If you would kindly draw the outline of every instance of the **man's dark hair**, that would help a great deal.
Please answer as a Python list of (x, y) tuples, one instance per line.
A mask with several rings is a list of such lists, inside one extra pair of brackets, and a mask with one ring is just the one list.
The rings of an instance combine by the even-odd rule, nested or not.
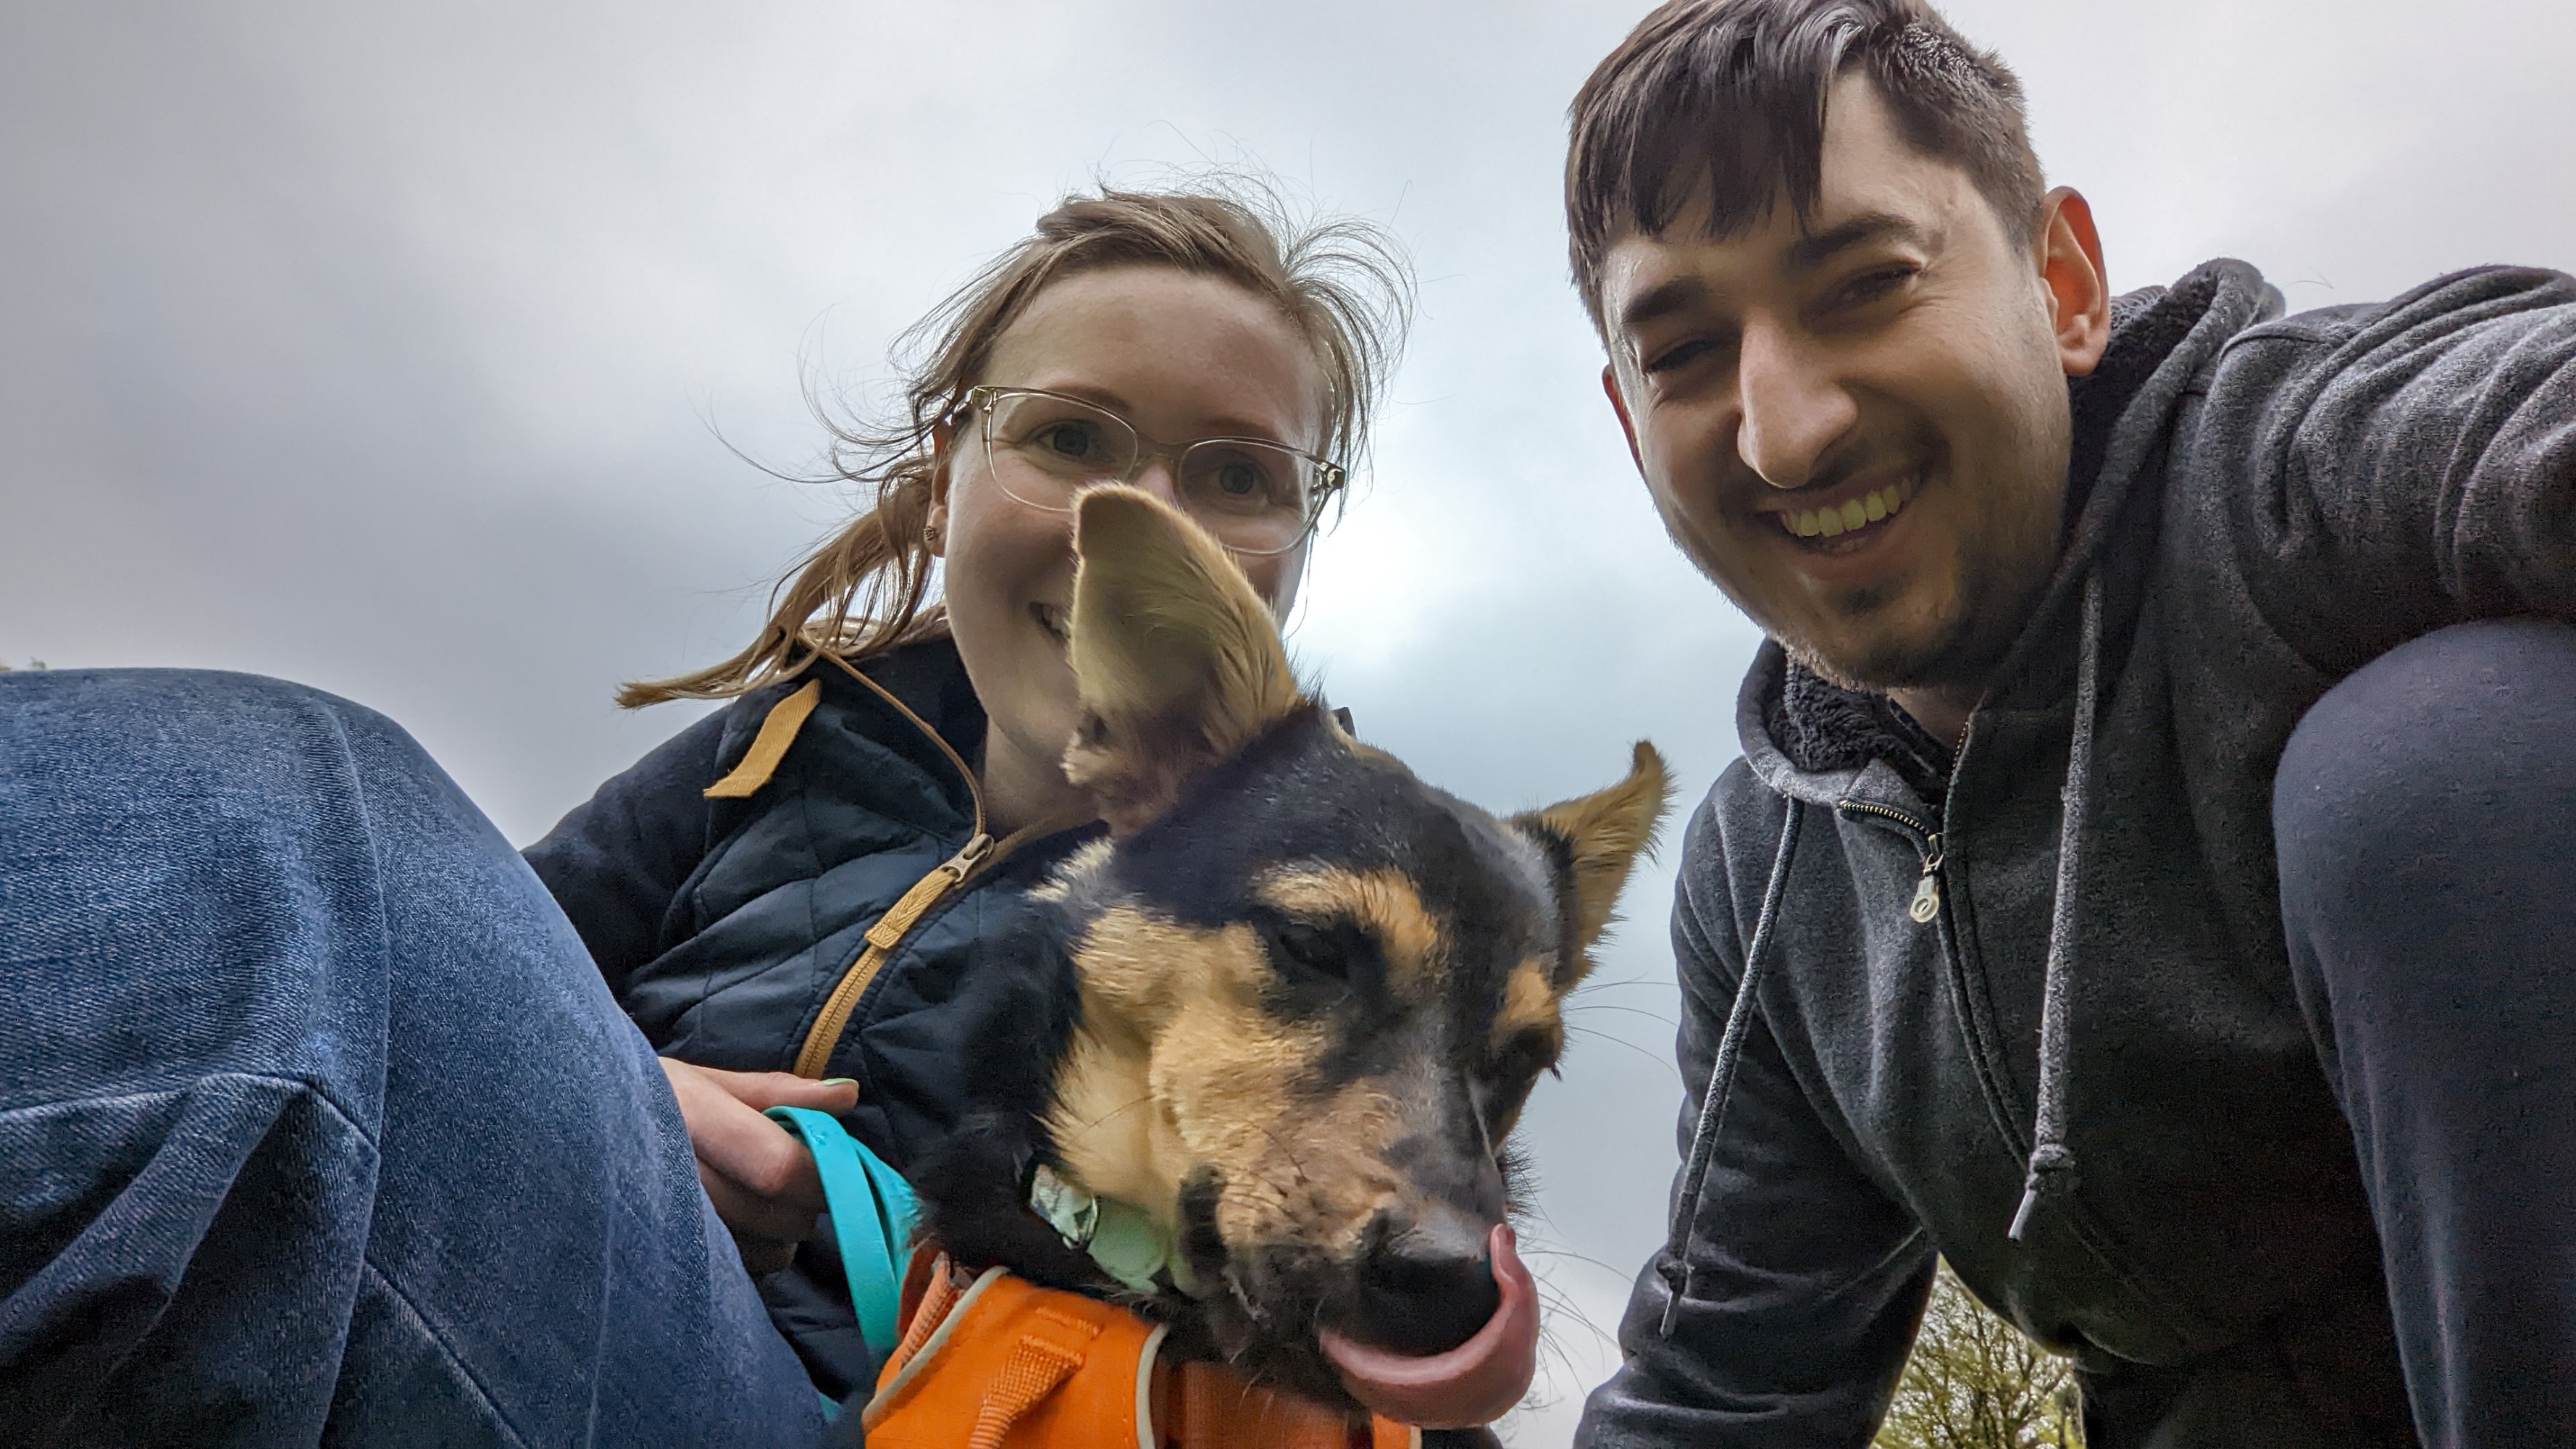
[(1705, 179), (1712, 235), (1728, 237), (1762, 221), (1783, 186), (1796, 219), (1804, 226), (1819, 198), (1827, 90), (1841, 74), (1856, 67), (1872, 80), (1905, 139), (1921, 153), (1960, 166), (2016, 239), (2033, 236), (2044, 200), (2040, 169), (2027, 135), (2020, 82), (1996, 55), (1971, 46), (1923, 0), (1671, 0), (1647, 16), (1589, 77), (1571, 106), (1566, 202), (1574, 280), (1597, 327), (1600, 323), (1599, 273), (1610, 244), (1624, 230), (1659, 236)]

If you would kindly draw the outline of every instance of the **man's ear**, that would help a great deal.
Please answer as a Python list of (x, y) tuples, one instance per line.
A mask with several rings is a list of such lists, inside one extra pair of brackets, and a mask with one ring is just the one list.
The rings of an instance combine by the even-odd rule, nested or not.
[(1269, 610), (1225, 550), (1184, 515), (1139, 489), (1108, 485), (1088, 490), (1076, 500), (1076, 571), (1068, 649), (1083, 716), (1063, 762), (1068, 779), (1091, 794), (1115, 834), (1129, 834), (1171, 807), (1189, 776), (1232, 756), (1264, 728), (1304, 704)]
[(1642, 478), (1644, 471), (1635, 428), (1624, 398), (1619, 388), (1615, 364), (1605, 364), (1601, 374), (1602, 388), (1619, 422), (1634, 464)]
[(1615, 903), (1637, 857), (1646, 851), (1670, 803), (1671, 780), (1659, 753), (1646, 741), (1634, 746), (1632, 769), (1622, 781), (1604, 790), (1513, 817), (1509, 823), (1534, 839), (1547, 857), (1557, 881), (1559, 901), (1569, 919), (1574, 950), (1572, 958), (1561, 962), (1554, 986), (1560, 993), (1574, 987), (1592, 969), (1590, 950), (1613, 918)]
[(2071, 187), (2052, 190), (2044, 201), (2042, 231), (2037, 241), (2041, 278), (2050, 298), (2052, 326), (2066, 376), (2088, 376), (2106, 348), (2110, 332), (2110, 294), (2101, 245), (2087, 200)]

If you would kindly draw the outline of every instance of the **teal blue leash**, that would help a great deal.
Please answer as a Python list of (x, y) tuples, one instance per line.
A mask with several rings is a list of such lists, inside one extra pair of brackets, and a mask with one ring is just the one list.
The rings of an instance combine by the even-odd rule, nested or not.
[(815, 1161), (863, 1340), (880, 1363), (890, 1354), (898, 1340), (900, 1292), (909, 1244), (919, 1216), (917, 1197), (903, 1178), (868, 1148), (851, 1137), (835, 1118), (815, 1110), (778, 1106), (765, 1113), (805, 1142)]

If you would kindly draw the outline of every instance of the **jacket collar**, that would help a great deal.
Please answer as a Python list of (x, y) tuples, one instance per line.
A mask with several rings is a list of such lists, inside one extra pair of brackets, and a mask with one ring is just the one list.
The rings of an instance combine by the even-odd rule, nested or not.
[[(980, 761), (987, 721), (953, 640), (943, 634), (903, 645), (856, 662), (858, 668), (939, 734), (952, 750), (971, 765)], [(832, 689), (839, 671), (827, 669), (812, 671)]]

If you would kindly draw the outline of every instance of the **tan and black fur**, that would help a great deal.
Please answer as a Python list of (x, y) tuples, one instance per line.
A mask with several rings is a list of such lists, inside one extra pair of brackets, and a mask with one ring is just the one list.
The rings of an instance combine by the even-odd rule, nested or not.
[[(1599, 793), (1502, 820), (1422, 783), (1394, 758), (1358, 742), (1295, 684), (1270, 615), (1222, 550), (1180, 515), (1139, 491), (1108, 487), (1082, 498), (1070, 651), (1086, 718), (1065, 762), (1112, 828), (1041, 889), (1042, 915), (993, 968), (1017, 974), (974, 1063), (976, 1111), (962, 1131), (915, 1166), (930, 1234), (966, 1263), (1004, 1263), (1033, 1278), (1103, 1293), (1173, 1325), (1172, 1349), (1228, 1359), (1250, 1377), (1329, 1403), (1350, 1403), (1315, 1340), (1320, 1325), (1411, 1354), (1448, 1349), (1481, 1327), (1496, 1303), (1483, 1243), (1510, 1203), (1504, 1143), (1533, 1083), (1563, 1049), (1562, 1001), (1591, 968), (1588, 953), (1667, 803), (1667, 772), (1642, 742), (1627, 778)], [(1038, 1165), (1154, 1216), (1176, 1240), (1198, 1292), (1125, 1293), (1023, 1206)]]

